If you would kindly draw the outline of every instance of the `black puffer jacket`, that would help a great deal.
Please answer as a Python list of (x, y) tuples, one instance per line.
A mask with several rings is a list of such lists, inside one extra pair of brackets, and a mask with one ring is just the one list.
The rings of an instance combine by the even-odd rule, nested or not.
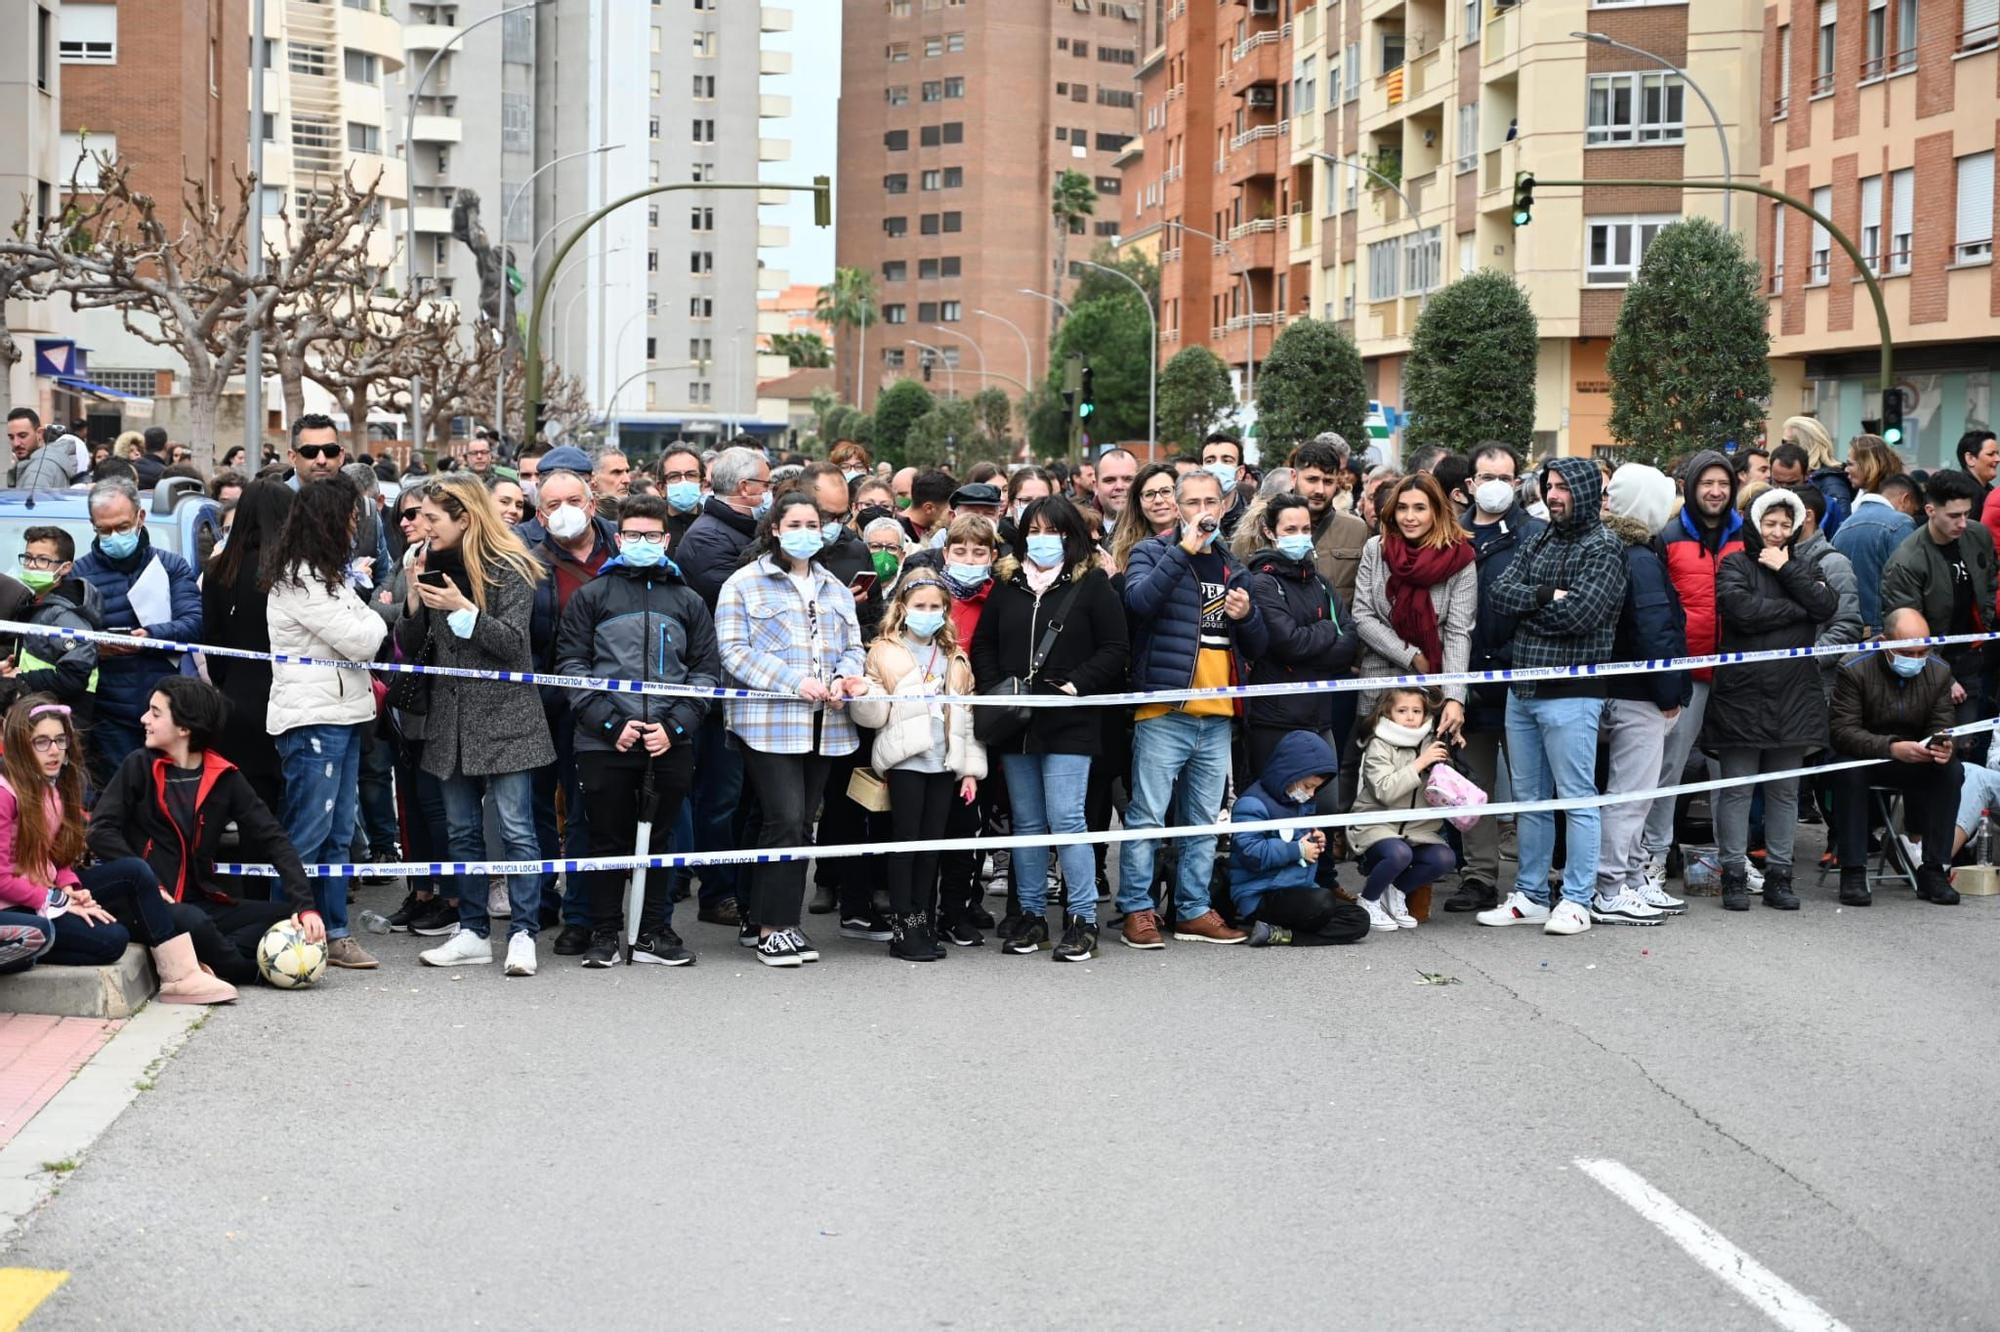
[[(673, 562), (643, 569), (626, 566), (621, 555), (608, 563), (598, 577), (575, 593), (563, 615), (556, 652), (558, 673), (713, 688), (722, 682), (719, 652), (711, 615), (698, 595), (686, 586)], [(576, 751), (613, 752), (626, 721), (663, 721), (676, 745), (698, 732), (712, 703), (706, 699), (605, 691), (572, 691)]]
[[(1060, 684), (1070, 684), (1081, 697), (1121, 691), (1129, 658), (1125, 613), (1106, 574), (1084, 561), (1065, 571), (1041, 600), (1035, 596), (1017, 562), (1010, 556), (996, 565), (994, 587), (986, 602), (969, 650), (977, 685), (982, 691), (1011, 676), (1027, 677), (1032, 656), (1047, 626), (1051, 609), (1061, 609), (1063, 627), (1052, 645), (1033, 692), (1054, 694)], [(989, 752), (1098, 755), (1104, 730), (1100, 709), (1085, 707), (1034, 708), (1022, 737)]]
[[(1249, 684), (1295, 684), (1348, 677), (1360, 647), (1360, 637), (1346, 605), (1319, 574), (1312, 558), (1293, 560), (1268, 547), (1252, 555), (1247, 568), (1247, 588), (1265, 623), (1269, 640), (1264, 652), (1250, 665)], [(1248, 699), (1245, 718), (1251, 726), (1320, 732), (1331, 728), (1335, 694), (1330, 691), (1304, 691)]]
[[(1721, 652), (1813, 647), (1821, 627), (1836, 616), (1839, 600), (1816, 567), (1794, 556), (1777, 572), (1763, 567), (1758, 558), (1764, 544), (1754, 524), (1744, 524), (1741, 549), (1724, 556), (1717, 573), (1717, 599)], [(1816, 658), (1805, 657), (1719, 667), (1716, 673), (1701, 737), (1704, 748), (1825, 747), (1829, 739), (1828, 710)]]

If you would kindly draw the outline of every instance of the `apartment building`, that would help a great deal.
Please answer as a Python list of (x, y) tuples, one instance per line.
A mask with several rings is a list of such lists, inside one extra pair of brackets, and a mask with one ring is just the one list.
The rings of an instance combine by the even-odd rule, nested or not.
[[(1961, 431), (1993, 423), (1993, 389), (2000, 372), (2000, 270), (1993, 264), (1996, 86), (2000, 86), (2000, 10), (1992, 0), (1796, 0), (1766, 7), (1758, 130), (1762, 182), (1809, 202), (1852, 239), (1882, 290), (1895, 349), (1894, 376), (1905, 403), (1906, 457), (1915, 467), (1950, 464)], [(1770, 282), (1775, 416), (1814, 412), (1842, 442), (1880, 414), (1879, 323), (1856, 264), (1819, 224), (1760, 200), (1755, 237)]]
[[(1400, 410), (1410, 333), (1428, 294), (1461, 275), (1489, 266), (1519, 279), (1541, 320), (1536, 449), (1585, 455), (1610, 446), (1606, 353), (1624, 290), (1658, 228), (1682, 216), (1723, 217), (1721, 194), (1599, 185), (1539, 191), (1533, 224), (1516, 230), (1509, 216), (1517, 171), (1560, 180), (1676, 179), (1722, 174), (1722, 147), (1714, 124), (1675, 74), (1643, 56), (1569, 35), (1589, 31), (1659, 55), (1697, 81), (1716, 102), (1736, 170), (1755, 160), (1756, 99), (1742, 72), (1755, 67), (1763, 38), (1740, 8), (1709, 0), (1680, 4), (1538, 0), (1532, 5), (1481, 0), (1225, 0), (1173, 0), (1144, 83), (1149, 134), (1128, 227), (1180, 220), (1212, 232), (1221, 271), (1181, 286), (1214, 312), (1206, 329), (1191, 321), (1186, 293), (1177, 313), (1163, 279), (1164, 322), (1183, 344), (1199, 339), (1240, 367), (1250, 351), (1250, 296), (1261, 324), (1268, 310), (1278, 325), (1305, 313), (1343, 323), (1360, 346), (1376, 399)], [(1736, 203), (1731, 225), (1752, 235), (1753, 209)], [(1276, 230), (1267, 269), (1261, 240), (1265, 223)]]
[[(52, 216), (58, 207), (64, 176), (61, 127), (62, 93), (67, 69), (60, 50), (60, 5), (54, 0), (38, 0), (33, 4), (0, 6), (0, 121), (11, 128), (0, 140), (0, 224), (11, 226), (23, 209), (40, 219)], [(20, 361), (7, 369), (6, 398), (9, 404), (34, 407), (47, 419), (73, 419), (83, 405), (83, 395), (60, 384), (53, 375), (43, 375), (36, 351), (43, 342), (68, 336), (73, 320), (55, 301), (6, 300), (5, 310), (9, 331), (24, 353)]]
[[(1094, 0), (970, 4), (966, 0), (847, 0), (844, 9), (836, 262), (871, 274), (880, 305), (880, 325), (839, 330), (836, 385), (843, 398), (872, 406), (879, 386), (920, 372), (925, 357), (953, 372), (933, 379), (933, 391), (971, 394), (985, 381), (1014, 395), (1048, 369), (1052, 306), (1045, 297), (1066, 298), (1081, 260), (1120, 232), (1123, 179), (1115, 163), (1139, 131), (1135, 74), (1140, 62), (1144, 4)], [(1068, 273), (1056, 273), (1057, 240), (1049, 211), (1051, 184), (1066, 169), (1087, 175), (1098, 193), (1097, 214), (1067, 238)]]

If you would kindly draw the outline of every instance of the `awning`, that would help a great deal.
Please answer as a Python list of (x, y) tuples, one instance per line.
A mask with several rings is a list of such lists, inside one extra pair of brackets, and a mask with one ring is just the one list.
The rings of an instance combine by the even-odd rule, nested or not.
[(129, 394), (103, 386), (74, 375), (56, 375), (55, 381), (65, 388), (109, 401), (124, 400), (136, 400), (138, 395)]

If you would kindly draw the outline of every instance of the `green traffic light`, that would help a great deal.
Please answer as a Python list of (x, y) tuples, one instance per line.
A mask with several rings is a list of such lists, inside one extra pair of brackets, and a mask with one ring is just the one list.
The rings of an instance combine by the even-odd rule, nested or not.
[(1083, 402), (1078, 409), (1078, 416), (1087, 418), (1094, 413), (1094, 403), (1090, 402)]
[(1899, 427), (1886, 427), (1883, 433), (1883, 438), (1886, 443), (1893, 446), (1902, 442), (1903, 432)]
[(1518, 227), (1529, 224), (1532, 219), (1530, 213), (1525, 210), (1518, 210), (1513, 213), (1512, 218), (1513, 224)]

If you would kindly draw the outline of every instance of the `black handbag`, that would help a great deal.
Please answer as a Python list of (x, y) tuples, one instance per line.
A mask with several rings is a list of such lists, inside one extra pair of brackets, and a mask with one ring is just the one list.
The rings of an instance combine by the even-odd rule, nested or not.
[[(420, 673), (401, 671), (390, 673), (385, 702), (389, 708), (413, 715), (427, 715), (430, 698), (431, 677)], [(427, 666), (435, 664), (435, 629), (430, 628), (414, 660), (414, 664)]]
[[(1005, 744), (1017, 738), (1028, 726), (1033, 710), (1025, 706), (976, 705), (974, 709), (974, 733), (981, 745), (990, 748)], [(1034, 682), (1062, 628), (1063, 616), (1054, 614), (1033, 651), (1026, 677), (1010, 676), (979, 692), (985, 697), (1020, 697), (1034, 692)], [(1074, 597), (1073, 588), (1061, 607), (1066, 611)]]

